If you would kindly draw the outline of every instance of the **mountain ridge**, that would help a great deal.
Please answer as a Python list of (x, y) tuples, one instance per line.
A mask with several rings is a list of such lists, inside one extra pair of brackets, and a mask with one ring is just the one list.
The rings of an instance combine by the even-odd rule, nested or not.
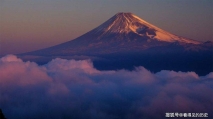
[(31, 52), (25, 53), (23, 54), (45, 55), (45, 54), (54, 55), (63, 55), (86, 54), (102, 54), (106, 53), (107, 54), (111, 52), (122, 52), (122, 51), (126, 52), (127, 50), (132, 51), (142, 51), (153, 47), (160, 46), (165, 46), (177, 42), (184, 44), (198, 45), (203, 43), (197, 41), (174, 35), (155, 26), (149, 23), (135, 15), (131, 13), (125, 13), (121, 12), (123, 13), (118, 13), (99, 26), (77, 38), (58, 45), (43, 49)]

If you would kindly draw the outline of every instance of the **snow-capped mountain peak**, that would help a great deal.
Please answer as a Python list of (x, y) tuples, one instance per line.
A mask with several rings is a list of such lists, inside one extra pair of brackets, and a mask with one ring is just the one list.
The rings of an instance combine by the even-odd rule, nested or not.
[(126, 13), (120, 12), (122, 13), (118, 13), (111, 18), (95, 29), (93, 30), (96, 32), (100, 34), (101, 32), (101, 36), (103, 36), (108, 35), (113, 33), (120, 34), (127, 34), (131, 32), (143, 37), (144, 36), (149, 37), (147, 38), (154, 39), (159, 41), (172, 42), (180, 42), (196, 44), (200, 44), (200, 42), (185, 38), (178, 36), (175, 35), (161, 29), (149, 23), (135, 15), (131, 13)]
[(131, 13), (117, 13), (112, 17), (108, 20), (96, 28), (75, 39), (58, 45), (43, 49), (31, 52), (24, 54), (49, 55), (74, 55), (78, 54), (83, 55), (81, 54), (92, 55), (98, 55), (118, 53), (124, 53), (124, 54), (132, 52), (132, 53), (139, 52), (153, 52), (160, 51), (164, 52), (167, 51), (169, 52), (182, 50), (186, 51), (191, 50), (196, 51), (200, 49), (206, 49), (202, 45), (203, 43), (182, 37), (172, 34), (157, 27), (149, 23), (135, 15)]

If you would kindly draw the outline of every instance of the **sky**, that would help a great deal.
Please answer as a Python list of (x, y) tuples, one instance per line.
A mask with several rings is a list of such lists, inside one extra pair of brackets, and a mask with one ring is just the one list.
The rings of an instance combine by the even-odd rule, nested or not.
[(156, 26), (177, 35), (204, 42), (209, 40), (213, 42), (213, 13), (212, 15), (213, 7), (213, 0), (0, 0), (0, 55), (13, 54), (21, 53), (35, 50), (51, 46), (71, 40), (91, 30), (107, 20), (118, 12), (131, 12), (143, 19)]

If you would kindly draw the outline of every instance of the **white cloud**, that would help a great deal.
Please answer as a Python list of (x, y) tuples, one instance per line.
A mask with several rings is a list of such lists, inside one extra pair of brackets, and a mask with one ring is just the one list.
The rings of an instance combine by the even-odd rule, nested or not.
[(212, 112), (213, 98), (213, 72), (205, 76), (199, 77), (195, 72), (185, 72), (163, 71), (154, 74), (142, 67), (139, 67), (134, 71), (121, 70), (117, 71), (100, 71), (94, 68), (92, 62), (88, 60), (82, 60), (78, 61), (61, 59), (57, 58), (45, 65), (40, 66), (33, 62), (24, 62), (13, 55), (9, 55), (0, 59), (0, 106), (8, 119), (23, 119), (34, 118), (38, 119), (43, 118), (50, 119), (71, 118), (85, 118), (89, 119), (100, 118), (104, 119), (115, 118), (121, 119), (142, 118), (164, 118), (166, 112)]

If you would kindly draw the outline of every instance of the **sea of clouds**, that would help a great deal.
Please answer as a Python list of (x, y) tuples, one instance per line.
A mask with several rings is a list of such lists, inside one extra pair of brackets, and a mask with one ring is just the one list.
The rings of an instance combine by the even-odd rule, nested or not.
[(94, 68), (92, 62), (89, 60), (82, 60), (78, 61), (74, 60), (69, 60), (57, 58), (44, 65), (40, 66), (33, 62), (25, 62), (13, 55), (7, 55), (7, 56), (0, 58), (0, 107), (7, 119), (90, 119), (139, 119), (137, 118), (150, 119), (154, 118), (157, 119), (164, 118), (166, 112), (184, 112), (199, 113), (204, 112), (208, 113), (210, 117), (213, 112), (213, 72), (212, 72), (205, 76), (199, 76), (193, 72), (177, 72), (164, 70), (154, 74), (143, 67), (138, 67), (133, 71), (124, 70), (112, 71), (100, 71)]

